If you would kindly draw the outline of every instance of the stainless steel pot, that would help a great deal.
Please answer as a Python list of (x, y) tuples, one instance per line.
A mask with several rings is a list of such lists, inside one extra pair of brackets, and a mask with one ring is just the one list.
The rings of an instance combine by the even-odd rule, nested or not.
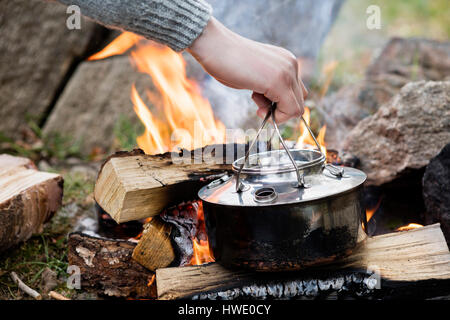
[[(362, 227), (366, 225), (365, 210), (363, 202), (363, 186), (366, 176), (363, 172), (352, 168), (336, 167), (325, 163), (325, 158), (313, 134), (305, 122), (306, 126), (315, 140), (319, 150), (289, 150), (282, 139), (274, 118), (275, 105), (272, 106), (245, 157), (233, 162), (234, 176), (224, 176), (201, 189), (198, 194), (203, 203), (207, 231), (214, 256), (219, 263), (231, 267), (243, 267), (258, 271), (298, 270), (308, 266), (327, 263), (350, 253), (366, 236)], [(250, 150), (270, 116), (284, 149), (249, 155)]]

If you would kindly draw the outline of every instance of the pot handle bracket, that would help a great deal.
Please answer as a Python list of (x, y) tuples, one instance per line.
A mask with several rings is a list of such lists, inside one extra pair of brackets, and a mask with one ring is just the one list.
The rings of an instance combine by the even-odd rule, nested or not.
[[(236, 181), (236, 192), (240, 192), (245, 191), (245, 185), (241, 182), (240, 177), (241, 172), (244, 166), (247, 162), (251, 150), (253, 146), (257, 140), (262, 130), (265, 126), (267, 122), (270, 117), (272, 118), (272, 125), (273, 125), (281, 143), (295, 169), (297, 177), (297, 183), (296, 187), (301, 188), (308, 188), (309, 186), (305, 183), (304, 176), (300, 174), (299, 169), (280, 132), (275, 120), (275, 111), (278, 103), (272, 103), (272, 105), (265, 117), (257, 133), (255, 138), (250, 145), (246, 153), (244, 160), (240, 166), (237, 174)], [(314, 141), (318, 149), (324, 157), (325, 157), (316, 138), (313, 133), (309, 126), (305, 120), (302, 115), (301, 118), (306, 127)], [(335, 169), (340, 170), (340, 167)]]

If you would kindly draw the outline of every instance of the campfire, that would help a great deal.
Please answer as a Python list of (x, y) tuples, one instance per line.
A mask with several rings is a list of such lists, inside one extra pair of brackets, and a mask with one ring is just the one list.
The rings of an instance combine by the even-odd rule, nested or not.
[[(145, 279), (145, 286), (138, 285), (126, 293), (139, 296), (139, 292), (153, 295), (157, 294), (159, 298), (168, 299), (190, 296), (196, 298), (238, 297), (248, 295), (247, 289), (238, 286), (236, 291), (220, 291), (223, 286), (230, 286), (227, 281), (215, 287), (213, 294), (177, 288), (174, 282), (185, 276), (183, 272), (197, 272), (211, 274), (202, 281), (215, 281), (214, 272), (223, 277), (241, 277), (239, 273), (233, 273), (216, 264), (207, 233), (202, 201), (197, 199), (197, 189), (217, 178), (230, 173), (230, 167), (225, 164), (207, 164), (209, 159), (203, 159), (202, 164), (176, 164), (171, 162), (171, 152), (179, 153), (194, 150), (189, 156), (193, 159), (211, 145), (218, 145), (223, 157), (230, 149), (234, 151), (239, 145), (225, 145), (225, 126), (214, 116), (210, 103), (202, 96), (197, 84), (186, 76), (185, 63), (181, 55), (125, 32), (102, 51), (92, 56), (91, 60), (104, 58), (130, 51), (131, 61), (138, 71), (151, 77), (159, 95), (150, 90), (139, 93), (134, 85), (130, 94), (134, 110), (146, 128), (144, 134), (138, 137), (137, 144), (143, 151), (136, 150), (130, 153), (119, 153), (109, 158), (102, 167), (96, 186), (95, 197), (99, 204), (120, 226), (139, 220), (143, 225), (143, 231), (131, 240), (128, 254), (133, 260), (127, 260), (127, 268), (131, 268)], [(306, 107), (304, 116), (305, 122), (299, 122), (297, 126), (299, 134), (293, 138), (296, 149), (314, 150), (316, 144), (307, 129), (311, 121), (311, 111)], [(249, 275), (246, 283), (252, 283), (251, 295), (258, 297), (269, 295), (274, 278)], [(325, 124), (318, 132), (317, 139), (320, 149), (329, 163), (342, 165), (343, 161), (335, 150), (326, 150), (326, 128)], [(80, 245), (94, 246), (95, 240), (85, 238), (81, 235), (74, 235), (71, 244), (71, 259), (79, 262), (80, 255), (76, 253)], [(305, 293), (306, 287), (314, 285), (303, 280), (280, 280), (285, 289), (292, 286), (294, 292)], [(382, 206), (381, 197), (374, 206), (366, 210), (366, 220), (370, 223)], [(365, 247), (357, 253), (369, 260), (376, 256), (376, 249), (373, 253)], [(399, 234), (395, 250), (401, 250), (408, 238)], [(421, 228), (420, 224), (412, 223), (395, 230), (403, 231)], [(389, 258), (375, 263), (391, 268)], [(117, 244), (111, 240), (101, 240), (104, 245), (115, 247)], [(338, 274), (333, 279), (321, 279), (322, 283), (337, 281), (342, 275)], [(375, 238), (369, 240), (375, 244), (384, 240)], [(434, 232), (425, 227), (423, 233)], [(99, 257), (100, 261), (111, 257)], [(363, 290), (372, 290), (370, 285)], [(191, 269), (203, 265), (202, 269)], [(363, 222), (360, 227), (366, 228)]]
[[(215, 20), (250, 40), (286, 48), (297, 58), (299, 73), (308, 90), (303, 115), (278, 126), (274, 119), (277, 103), (272, 103), (264, 119), (257, 118), (250, 91), (233, 89), (214, 79), (221, 57), (207, 56), (209, 74), (196, 62), (200, 55), (195, 45), (178, 52), (151, 40), (148, 30), (135, 28), (142, 10), (123, 10), (120, 20), (110, 17), (119, 6), (103, 12), (92, 2), (80, 3), (81, 15), (88, 14), (94, 21), (81, 18), (81, 30), (67, 30), (78, 14), (55, 2), (10, 1), (2, 3), (4, 42), (0, 51), (1, 63), (0, 188), (0, 299), (100, 299), (112, 297), (126, 299), (251, 300), (449, 298), (450, 264), (450, 171), (450, 112), (449, 101), (450, 47), (446, 26), (437, 14), (444, 11), (444, 4), (400, 5), (387, 1), (380, 6), (382, 19), (377, 19), (360, 5), (344, 4), (340, 0), (279, 3), (271, 0), (254, 2), (250, 11), (247, 3), (210, 0)], [(37, 32), (29, 22), (36, 20), (45, 32)], [(361, 12), (360, 19), (347, 19), (356, 11)], [(170, 37), (171, 29), (164, 29), (162, 38)], [(66, 25), (60, 17), (69, 16)]]

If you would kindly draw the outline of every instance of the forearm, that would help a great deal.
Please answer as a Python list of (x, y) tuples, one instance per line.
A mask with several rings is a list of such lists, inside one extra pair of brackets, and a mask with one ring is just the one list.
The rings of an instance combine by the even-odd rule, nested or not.
[(82, 14), (108, 27), (130, 31), (150, 39), (169, 46), (176, 51), (181, 51), (189, 47), (193, 42), (202, 32), (211, 17), (211, 6), (202, 0), (57, 0), (67, 5), (76, 5), (80, 7)]

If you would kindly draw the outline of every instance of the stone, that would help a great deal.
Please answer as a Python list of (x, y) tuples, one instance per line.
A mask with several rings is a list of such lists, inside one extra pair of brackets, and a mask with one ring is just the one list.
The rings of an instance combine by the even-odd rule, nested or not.
[(437, 155), (440, 151), (450, 140), (450, 81), (434, 82), (419, 81), (407, 84), (401, 89), (400, 93), (395, 96), (387, 103), (379, 108), (375, 114), (364, 119), (351, 131), (345, 140), (343, 146), (344, 154), (350, 154), (359, 158), (361, 168), (368, 176), (367, 184), (379, 186), (388, 183), (412, 170), (422, 169), (429, 163), (430, 159)]
[(0, 131), (12, 138), (20, 138), (22, 129), (26, 127), (28, 115), (39, 124), (52, 104), (71, 69), (87, 50), (94, 34), (100, 28), (93, 23), (83, 19), (81, 25), (81, 30), (69, 30), (66, 26), (67, 13), (66, 6), (53, 2), (22, 0), (0, 1), (0, 119)]
[(389, 101), (403, 86), (412, 81), (427, 80), (437, 81), (450, 80), (450, 42), (441, 42), (427, 39), (409, 38), (392, 38), (383, 49), (381, 53), (367, 69), (365, 79), (359, 83), (347, 85), (325, 97), (320, 103), (318, 109), (327, 127), (326, 141), (329, 147), (338, 150), (342, 148), (343, 141), (347, 135), (362, 119), (375, 113), (381, 105)]
[(41, 276), (41, 286), (42, 290), (46, 293), (56, 288), (59, 284), (57, 274), (56, 272), (47, 267), (46, 267), (42, 273)]
[(433, 158), (427, 166), (423, 178), (423, 196), (426, 208), (425, 219), (425, 223), (428, 224), (439, 222), (447, 241), (447, 244), (450, 244), (450, 143), (448, 143), (437, 156)]
[(379, 56), (367, 69), (364, 85), (359, 95), (359, 100), (362, 105), (373, 113), (383, 104), (393, 97), (405, 84), (412, 81), (429, 80), (435, 81), (450, 80), (450, 42), (441, 42), (433, 40), (417, 38), (392, 38), (384, 48)]
[(83, 62), (77, 69), (64, 90), (44, 128), (44, 134), (49, 135), (58, 133), (70, 136), (74, 141), (80, 145), (81, 153), (89, 155), (96, 148), (100, 148), (107, 153), (113, 151), (115, 142), (114, 129), (120, 118), (124, 117), (132, 123), (140, 123), (133, 109), (133, 104), (130, 97), (132, 85), (135, 84), (143, 100), (145, 96), (143, 88), (153, 88), (150, 76), (135, 71), (128, 56), (114, 56), (104, 60)]

